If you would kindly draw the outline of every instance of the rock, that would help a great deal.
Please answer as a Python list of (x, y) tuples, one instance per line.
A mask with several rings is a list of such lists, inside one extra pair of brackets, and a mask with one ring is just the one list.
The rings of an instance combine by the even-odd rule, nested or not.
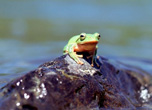
[(90, 59), (87, 60), (81, 59), (84, 63), (84, 65), (75, 64), (77, 63), (67, 55), (64, 55), (52, 61), (43, 64), (33, 71), (32, 71), (17, 79), (16, 79), (9, 83), (4, 87), (0, 89), (0, 110), (91, 110), (120, 109), (124, 108), (129, 109), (152, 109), (152, 97), (151, 99), (152, 91), (151, 76), (144, 71), (138, 68), (127, 65), (111, 60), (106, 59), (101, 56), (97, 62), (100, 64), (100, 68), (95, 65), (95, 68), (89, 65)]

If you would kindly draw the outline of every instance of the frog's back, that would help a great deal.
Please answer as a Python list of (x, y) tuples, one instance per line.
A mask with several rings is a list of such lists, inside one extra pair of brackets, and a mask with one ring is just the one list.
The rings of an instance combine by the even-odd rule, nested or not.
[(71, 44), (76, 43), (76, 42), (79, 37), (77, 34), (76, 36), (74, 36), (68, 41), (68, 45)]
[(67, 47), (71, 45), (71, 44), (75, 44), (77, 40), (79, 37), (79, 35), (75, 35), (77, 36), (73, 36), (64, 47), (63, 51), (67, 50)]

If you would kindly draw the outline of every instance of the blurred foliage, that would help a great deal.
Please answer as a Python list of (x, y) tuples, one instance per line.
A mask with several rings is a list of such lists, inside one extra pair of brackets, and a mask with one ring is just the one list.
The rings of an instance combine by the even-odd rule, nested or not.
[[(100, 43), (101, 45), (105, 45), (106, 47), (111, 46), (109, 53), (106, 50), (105, 54), (123, 54), (137, 56), (132, 54), (132, 50), (130, 53), (130, 47), (139, 52), (136, 53), (146, 53), (146, 58), (148, 53), (147, 53), (149, 49), (151, 49), (152, 43), (150, 42), (152, 39), (151, 34), (152, 36), (152, 26), (151, 22), (152, 16), (152, 6), (151, 8), (152, 1), (148, 0), (143, 1), (141, 0), (114, 0), (116, 1), (108, 0), (94, 0), (96, 1), (88, 0), (81, 1), (61, 0), (25, 0), (20, 1), (18, 0), (10, 1), (12, 0), (7, 0), (3, 1), (0, 1), (0, 38), (3, 39), (15, 40), (20, 41), (25, 43), (30, 43), (34, 45), (36, 43), (51, 42), (57, 44), (60, 49), (57, 49), (56, 53), (63, 48), (63, 43), (65, 43), (74, 35), (79, 34), (83, 32), (90, 33), (99, 32), (102, 37)], [(124, 53), (123, 48), (124, 48), (128, 48)], [(116, 46), (118, 48), (111, 48)], [(121, 50), (119, 51), (115, 51), (113, 50)], [(113, 53), (110, 52), (114, 51)]]

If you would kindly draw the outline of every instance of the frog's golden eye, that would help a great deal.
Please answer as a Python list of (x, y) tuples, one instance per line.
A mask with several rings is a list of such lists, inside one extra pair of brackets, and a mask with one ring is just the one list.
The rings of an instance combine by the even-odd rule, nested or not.
[(98, 36), (98, 39), (100, 39), (101, 35), (100, 37), (100, 33)]
[(95, 33), (95, 37), (96, 35), (98, 39), (99, 40), (101, 36), (100, 35), (99, 33)]
[(80, 36), (80, 40), (84, 40), (86, 36), (86, 33), (81, 33)]

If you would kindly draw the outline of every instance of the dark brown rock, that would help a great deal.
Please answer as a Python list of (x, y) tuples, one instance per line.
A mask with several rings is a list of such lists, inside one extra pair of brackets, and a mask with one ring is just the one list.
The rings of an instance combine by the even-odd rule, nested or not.
[(98, 67), (91, 67), (90, 64), (83, 59), (81, 59), (84, 63), (84, 65), (80, 65), (75, 63), (68, 55), (64, 55), (52, 61), (43, 64), (35, 70), (28, 73), (20, 78), (16, 79), (9, 83), (4, 87), (0, 91), (0, 110), (92, 110), (117, 109), (115, 110), (122, 109), (147, 109), (147, 110), (152, 108), (151, 103), (152, 103), (151, 96), (152, 92), (151, 88), (152, 88), (150, 80), (151, 80), (151, 76), (141, 69), (122, 64), (118, 62), (105, 59), (102, 57), (99, 58), (98, 63), (102, 66)]

